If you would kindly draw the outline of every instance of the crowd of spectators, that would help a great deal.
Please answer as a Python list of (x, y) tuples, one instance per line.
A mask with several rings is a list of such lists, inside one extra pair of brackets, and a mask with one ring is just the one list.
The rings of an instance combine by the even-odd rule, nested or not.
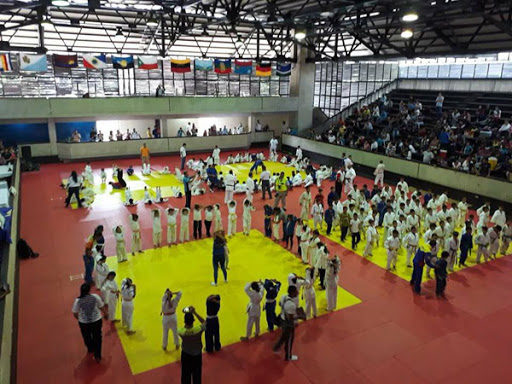
[(424, 108), (421, 102), (411, 97), (406, 101), (402, 101), (396, 106), (385, 94), (376, 102), (357, 110), (348, 119), (341, 119), (331, 124), (324, 132), (317, 134), (313, 130), (309, 130), (309, 138), (358, 149), (385, 154), (391, 156), (420, 161), (433, 165), (487, 177), (490, 176), (512, 180), (511, 140), (512, 128), (508, 119), (504, 119), (498, 106), (493, 108), (481, 106), (476, 110), (447, 110), (443, 108), (444, 97), (440, 92), (435, 101), (435, 108)]
[(17, 155), (16, 154), (16, 148), (11, 146), (5, 146), (3, 142), (0, 139), (0, 165), (12, 164), (16, 159)]

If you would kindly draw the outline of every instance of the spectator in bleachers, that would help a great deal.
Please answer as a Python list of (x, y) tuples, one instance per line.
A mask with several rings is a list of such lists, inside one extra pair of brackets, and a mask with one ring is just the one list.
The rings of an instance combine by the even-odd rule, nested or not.
[(71, 140), (72, 142), (79, 143), (81, 140), (81, 134), (76, 130), (72, 133)]

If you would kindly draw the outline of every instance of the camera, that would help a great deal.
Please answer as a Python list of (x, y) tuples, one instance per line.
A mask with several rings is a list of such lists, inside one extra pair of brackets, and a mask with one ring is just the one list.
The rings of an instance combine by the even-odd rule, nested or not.
[(182, 310), (183, 313), (189, 313), (190, 311), (190, 307), (184, 307)]

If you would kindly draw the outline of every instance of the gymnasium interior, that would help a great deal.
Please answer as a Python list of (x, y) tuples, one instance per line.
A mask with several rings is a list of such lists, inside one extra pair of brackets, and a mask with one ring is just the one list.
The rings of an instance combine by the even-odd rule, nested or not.
[[(511, 349), (512, 293), (512, 65), (512, 2), (484, 0), (0, 0), (0, 383), (191, 383), (182, 377), (182, 349), (162, 348), (162, 297), (167, 289), (183, 294), (175, 311), (180, 335), (190, 309), (207, 318), (206, 298), (219, 294), (220, 351), (202, 353), (202, 379), (193, 383), (395, 384), (512, 383)], [(306, 307), (306, 286), (313, 287), (318, 314), (294, 320), (293, 359), (275, 346), (285, 327), (267, 328), (266, 298), (261, 301), (260, 335), (245, 340), (250, 298), (246, 284), (275, 280), (281, 283), (276, 314), (286, 316), (279, 302), (289, 288), (291, 275), (300, 279), (320, 264), (303, 255), (302, 243), (320, 242), (334, 268), (326, 290), (322, 276), (307, 280), (297, 296), (298, 310)], [(119, 288), (130, 278), (136, 286), (129, 329), (124, 326), (124, 306), (120, 298), (113, 316), (123, 322), (102, 319), (101, 358), (92, 357), (84, 343), (74, 309), (84, 283), (108, 304), (98, 280), (98, 259), (104, 259)], [(229, 256), (228, 279), (213, 283), (212, 250), (218, 227), (195, 237), (190, 212), (190, 240), (181, 241), (182, 217), (192, 182), (191, 208), (197, 205), (203, 222), (208, 207), (219, 211), (219, 226), (226, 232), (234, 219), (234, 234), (225, 234)], [(169, 241), (167, 209), (178, 209), (177, 242)], [(272, 198), (262, 198), (261, 162), (271, 174)], [(141, 252), (133, 252), (132, 227), (134, 214), (138, 217)], [(292, 247), (283, 241), (288, 218), (302, 228), (291, 235)], [(361, 241), (354, 245), (353, 213), (360, 214)], [(375, 222), (376, 243), (368, 249), (368, 217)], [(351, 212), (348, 238), (343, 235), (343, 206)], [(119, 258), (118, 227), (122, 227), (126, 261)], [(155, 243), (155, 211), (159, 212), (162, 240)], [(78, 199), (70, 194), (74, 171), (79, 175)], [(386, 209), (392, 209), (396, 226), (386, 225)], [(400, 237), (398, 250), (391, 247), (394, 227)], [(416, 246), (406, 245), (409, 233), (417, 231)], [(95, 232), (102, 225), (103, 239), (98, 249)], [(87, 260), (93, 260), (92, 282), (88, 281)], [(419, 216), (416, 226), (406, 224), (413, 212)], [(321, 201), (321, 213), (315, 216), (312, 204)], [(236, 218), (225, 203), (236, 201)], [(328, 225), (328, 208), (333, 208), (334, 225)], [(286, 202), (277, 215), (282, 188)], [(310, 204), (304, 203), (305, 184), (310, 192)], [(318, 230), (317, 240), (300, 236)], [(225, 183), (233, 173), (237, 185)], [(430, 249), (434, 232), (437, 250)]]

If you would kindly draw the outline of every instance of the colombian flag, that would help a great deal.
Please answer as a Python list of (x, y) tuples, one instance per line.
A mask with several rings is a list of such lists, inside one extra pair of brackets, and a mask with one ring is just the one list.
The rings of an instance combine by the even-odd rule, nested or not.
[(191, 72), (191, 61), (190, 59), (180, 60), (175, 59), (171, 59), (171, 72), (178, 73), (186, 73)]
[(262, 77), (270, 77), (272, 73), (272, 70), (271, 63), (258, 63), (256, 66), (256, 75)]

